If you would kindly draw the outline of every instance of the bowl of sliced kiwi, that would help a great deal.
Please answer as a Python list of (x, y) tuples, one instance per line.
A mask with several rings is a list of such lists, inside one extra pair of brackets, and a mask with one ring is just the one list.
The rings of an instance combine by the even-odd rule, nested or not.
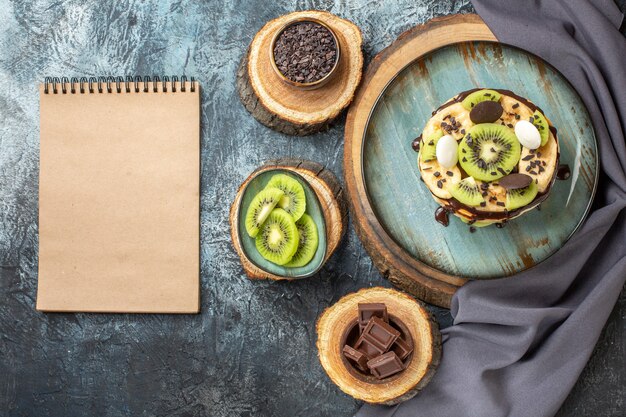
[(244, 254), (248, 261), (258, 268), (272, 275), (288, 278), (305, 278), (315, 274), (324, 264), (327, 244), (324, 214), (316, 194), (305, 179), (293, 171), (275, 169), (261, 172), (244, 185), (238, 211), (237, 238)]

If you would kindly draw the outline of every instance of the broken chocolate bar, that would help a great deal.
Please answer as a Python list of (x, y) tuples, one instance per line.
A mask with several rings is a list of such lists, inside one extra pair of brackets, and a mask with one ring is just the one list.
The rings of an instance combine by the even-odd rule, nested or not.
[(358, 340), (354, 348), (361, 352), (366, 356), (368, 360), (370, 360), (383, 354), (385, 351), (361, 336)]
[(367, 362), (367, 365), (373, 375), (378, 379), (382, 379), (395, 374), (403, 370), (404, 367), (401, 361), (398, 357), (395, 352), (391, 351), (384, 354), (378, 357)]
[(389, 349), (398, 338), (400, 336), (400, 332), (378, 317), (372, 316), (359, 339), (359, 341), (362, 339), (366, 340), (383, 352), (389, 351)]
[(345, 345), (342, 351), (345, 357), (353, 361), (353, 362), (359, 369), (363, 371), (367, 371), (367, 363), (368, 359), (365, 354), (355, 349), (348, 345)]
[(401, 361), (403, 361), (409, 356), (413, 349), (406, 341), (399, 337), (392, 346), (391, 351), (395, 352)]
[(389, 323), (386, 305), (382, 303), (358, 303), (358, 311), (359, 329), (361, 333), (364, 330), (368, 323), (371, 317), (375, 316), (381, 318), (384, 322)]

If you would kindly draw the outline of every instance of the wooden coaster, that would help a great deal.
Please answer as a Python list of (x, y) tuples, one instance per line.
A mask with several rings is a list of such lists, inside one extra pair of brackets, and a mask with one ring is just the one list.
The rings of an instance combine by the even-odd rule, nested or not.
[[(362, 46), (362, 36), (359, 28), (351, 22), (327, 12), (311, 10), (291, 13), (270, 21), (256, 34), (240, 64), (237, 74), (237, 87), (242, 101), (247, 110), (260, 122), (266, 126), (283, 133), (301, 136), (312, 134), (327, 128), (332, 121), (350, 104), (361, 79), (363, 63)], [(315, 18), (328, 25), (335, 33), (340, 44), (341, 54), (336, 74), (323, 86), (313, 90), (304, 91), (285, 83), (274, 71), (271, 64), (270, 45), (274, 34), (290, 21), (303, 17)]]
[(263, 270), (254, 264), (244, 252), (238, 231), (240, 205), (247, 185), (256, 177), (262, 173), (273, 170), (284, 170), (292, 172), (298, 175), (306, 181), (314, 192), (318, 199), (324, 216), (326, 231), (326, 251), (323, 262), (325, 263), (335, 251), (347, 229), (347, 217), (348, 211), (341, 183), (333, 173), (320, 164), (310, 161), (299, 159), (286, 158), (269, 161), (255, 170), (241, 185), (231, 206), (229, 219), (232, 243), (241, 260), (244, 271), (249, 278), (254, 279), (289, 280), (294, 278), (276, 275)]
[[(424, 305), (407, 295), (396, 290), (378, 287), (364, 289), (345, 296), (322, 313), (318, 319), (316, 328), (318, 355), (323, 368), (331, 379), (342, 391), (356, 399), (375, 404), (393, 405), (412, 398), (430, 381), (440, 363), (441, 353), (441, 337), (438, 325)], [(366, 378), (351, 370), (342, 354), (342, 339), (347, 329), (354, 325), (358, 314), (358, 303), (385, 303), (390, 319), (395, 318), (402, 322), (412, 340), (414, 350), (408, 361), (404, 370), (397, 374), (382, 380), (376, 380), (372, 377)]]

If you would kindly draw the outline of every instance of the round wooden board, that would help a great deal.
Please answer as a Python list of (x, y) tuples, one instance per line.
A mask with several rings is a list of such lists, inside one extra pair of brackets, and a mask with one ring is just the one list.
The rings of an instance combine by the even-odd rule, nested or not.
[(244, 252), (238, 231), (239, 215), (239, 208), (247, 185), (257, 176), (267, 171), (278, 170), (285, 170), (295, 173), (305, 180), (316, 194), (324, 216), (326, 231), (326, 251), (323, 262), (325, 263), (336, 250), (347, 228), (347, 220), (348, 210), (343, 191), (343, 187), (333, 172), (318, 163), (300, 159), (284, 158), (269, 161), (254, 171), (241, 185), (231, 206), (229, 219), (232, 243), (241, 260), (244, 271), (249, 278), (254, 279), (288, 280), (298, 279), (275, 275), (264, 270), (255, 265)]
[[(424, 305), (404, 293), (388, 288), (375, 287), (358, 290), (358, 292), (346, 295), (324, 311), (319, 317), (316, 325), (318, 356), (324, 369), (333, 382), (343, 391), (354, 398), (374, 404), (392, 405), (410, 399), (428, 384), (440, 363), (441, 351), (441, 337), (437, 323)], [(408, 357), (405, 370), (382, 381), (361, 377), (348, 369), (344, 362), (341, 343), (342, 337), (358, 316), (358, 303), (385, 303), (390, 317), (397, 317), (406, 327), (411, 337), (414, 348), (412, 356)]]
[[(362, 46), (362, 36), (359, 28), (351, 22), (324, 11), (309, 10), (291, 13), (270, 21), (256, 34), (240, 64), (237, 74), (237, 87), (242, 101), (247, 110), (261, 123), (282, 133), (301, 136), (315, 133), (327, 128), (351, 102), (361, 79), (363, 63)], [(273, 35), (287, 22), (300, 17), (306, 17), (318, 19), (333, 29), (339, 41), (341, 53), (337, 71), (325, 85), (313, 90), (301, 90), (282, 81), (272, 68), (270, 60), (270, 46)]]
[[(451, 296), (466, 279), (485, 279), (512, 275), (534, 266), (556, 252), (579, 226), (589, 209), (597, 180), (597, 155), (594, 133), (583, 103), (565, 78), (541, 59), (521, 50), (497, 43), (487, 26), (475, 15), (457, 15), (438, 19), (408, 31), (377, 57), (367, 72), (362, 86), (348, 115), (345, 140), (344, 171), (356, 230), (377, 267), (396, 285), (433, 304), (449, 307)], [(553, 188), (541, 211), (535, 210), (511, 222), (503, 229), (488, 227), (469, 234), (468, 227), (452, 216), (447, 229), (434, 222), (434, 211), (437, 205), (420, 181), (416, 166), (416, 155), (409, 145), (413, 138), (419, 135), (432, 110), (460, 91), (479, 86), (509, 88), (535, 101), (558, 127), (562, 163), (567, 163), (574, 173), (569, 181), (559, 181)]]

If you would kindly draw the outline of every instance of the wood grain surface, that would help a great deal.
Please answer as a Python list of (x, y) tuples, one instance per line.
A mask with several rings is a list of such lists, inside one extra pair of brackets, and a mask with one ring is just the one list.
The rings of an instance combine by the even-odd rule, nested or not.
[[(346, 159), (346, 177), (354, 172), (354, 181), (347, 179), (351, 200), (358, 199), (365, 215), (355, 214), (355, 221), (364, 230), (363, 237), (377, 254), (381, 247), (390, 252), (385, 257), (391, 279), (405, 287), (433, 278), (442, 284), (416, 295), (431, 301), (436, 294), (445, 295), (449, 285), (462, 284), (462, 279), (479, 279), (509, 276), (534, 266), (558, 250), (577, 228), (589, 209), (597, 178), (597, 154), (593, 128), (583, 104), (573, 89), (564, 78), (540, 59), (520, 50), (487, 41), (457, 43), (451, 46), (431, 45), (435, 50), (424, 55), (415, 51), (416, 60), (398, 72), (396, 63), (387, 64), (392, 58), (385, 59), (376, 72), (376, 78), (382, 73), (390, 83), (380, 92), (378, 101), (371, 101), (377, 91), (374, 86), (367, 85), (367, 98), (352, 107), (346, 130), (346, 154), (356, 155), (362, 160)], [(420, 134), (432, 111), (459, 92), (480, 86), (510, 89), (538, 104), (558, 128), (561, 147), (561, 162), (569, 165), (574, 173), (569, 180), (557, 182), (542, 207), (508, 223), (506, 228), (484, 227), (471, 234), (468, 226), (452, 216), (449, 227), (445, 228), (435, 221), (434, 212), (438, 206), (419, 179), (415, 153), (411, 148), (411, 141)], [(445, 18), (399, 38), (398, 43), (405, 44), (414, 39), (447, 30), (453, 36), (472, 36), (474, 28), (467, 24), (479, 18), (465, 15)], [(405, 277), (403, 267), (408, 256), (414, 270)], [(371, 110), (364, 126), (359, 118), (367, 113), (368, 106)]]
[[(473, 12), (468, 0), (435, 0), (351, 1), (305, 0), (256, 1), (126, 0), (107, 2), (92, 0), (41, 0), (35, 2), (3, 1), (0, 11), (0, 300), (0, 416), (96, 416), (113, 417), (148, 416), (195, 417), (332, 417), (353, 416), (362, 403), (345, 394), (328, 378), (317, 357), (315, 322), (320, 313), (343, 296), (365, 287), (392, 285), (377, 270), (351, 226), (343, 242), (315, 278), (287, 282), (246, 279), (230, 239), (228, 219), (230, 204), (241, 182), (266, 160), (288, 156), (316, 161), (342, 177), (343, 123), (341, 118), (327, 130), (305, 138), (284, 135), (259, 124), (242, 106), (236, 87), (237, 66), (256, 32), (271, 19), (299, 9), (326, 9), (357, 24), (362, 29), (366, 62), (391, 43), (402, 32), (436, 16)], [(195, 76), (202, 86), (201, 131), (201, 314), (190, 317), (159, 315), (44, 314), (35, 311), (38, 242), (37, 205), (39, 126), (38, 84), (44, 76), (153, 75), (184, 73)], [(621, 417), (624, 411), (626, 355), (626, 293), (622, 293), (589, 363), (558, 417)], [(451, 311), (431, 305), (427, 306), (443, 329), (452, 323)], [(619, 0), (621, 9), (626, 11), (626, 1)]]
[[(256, 34), (240, 64), (237, 75), (237, 85), (241, 99), (246, 108), (258, 121), (271, 128), (292, 135), (308, 135), (324, 129), (345, 109), (352, 100), (360, 81), (363, 64), (362, 45), (362, 37), (360, 29), (351, 22), (325, 11), (311, 10), (291, 13), (270, 21)], [(289, 22), (303, 18), (314, 18), (324, 23), (333, 30), (337, 38), (341, 52), (337, 68), (328, 82), (318, 88), (305, 91), (284, 82), (276, 73), (272, 67), (270, 49), (273, 37)]]
[[(363, 289), (355, 293), (346, 295), (322, 313), (317, 322), (316, 329), (318, 337), (316, 343), (320, 361), (328, 375), (342, 391), (355, 398), (373, 404), (393, 405), (410, 399), (426, 386), (434, 375), (441, 359), (441, 337), (438, 326), (422, 303), (399, 291), (378, 287)], [(413, 343), (414, 351), (402, 372), (381, 381), (356, 375), (345, 366), (340, 342), (347, 330), (353, 325), (358, 313), (358, 303), (384, 303), (390, 316), (398, 319), (405, 325)]]

